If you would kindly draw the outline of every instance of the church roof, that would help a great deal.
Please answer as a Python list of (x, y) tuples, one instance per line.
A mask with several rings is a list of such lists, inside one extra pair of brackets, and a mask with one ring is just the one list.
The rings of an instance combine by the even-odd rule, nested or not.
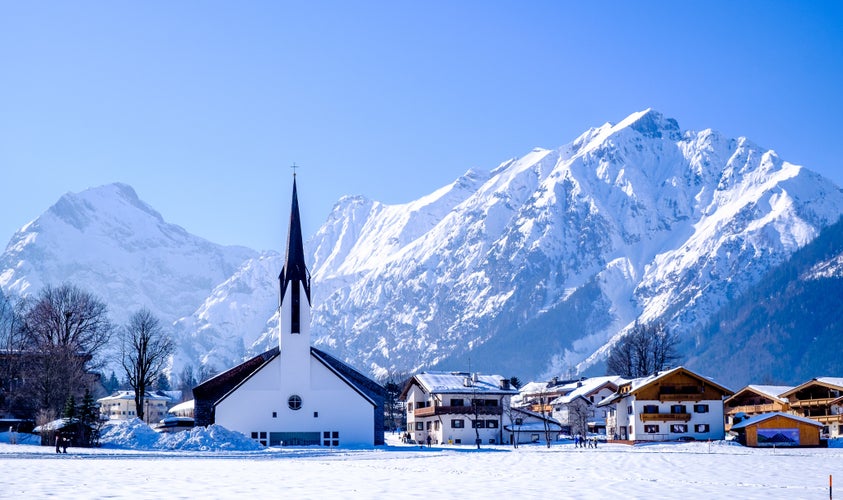
[[(198, 406), (206, 403), (215, 406), (280, 354), (278, 347), (273, 348), (203, 382), (192, 390)], [(311, 355), (332, 371), (360, 395), (374, 406), (382, 406), (385, 395), (385, 389), (379, 384), (338, 359), (321, 350), (311, 347)], [(205, 422), (203, 416), (197, 416), (197, 425), (208, 425), (213, 422)]]
[(298, 281), (302, 283), (305, 289), (308, 302), (309, 304), (311, 299), (310, 284), (310, 274), (306, 266), (300, 218), (300, 214), (298, 205), (296, 181), (294, 175), (293, 184), (292, 203), (288, 233), (285, 264), (279, 277), (281, 284), (281, 296), (283, 296), (290, 281)]

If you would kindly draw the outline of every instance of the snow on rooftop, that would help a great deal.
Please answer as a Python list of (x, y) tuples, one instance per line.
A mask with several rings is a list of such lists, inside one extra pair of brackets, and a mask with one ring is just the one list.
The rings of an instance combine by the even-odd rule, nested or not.
[(464, 372), (423, 372), (415, 376), (416, 379), (428, 393), (464, 393), (468, 392), (501, 393), (515, 394), (518, 392), (513, 389), (503, 389), (500, 382), (507, 379), (499, 375), (491, 375), (471, 374)]
[(752, 385), (752, 384), (746, 387), (755, 391), (765, 395), (778, 400), (782, 399), (780, 396), (786, 392), (790, 391), (795, 387), (791, 386), (765, 385)]
[(778, 416), (780, 416), (818, 427), (822, 427), (822, 424), (808, 418), (796, 415), (783, 413), (784, 412), (772, 412), (753, 416), (736, 424), (731, 427), (732, 430), (742, 429), (746, 427), (769, 419)]

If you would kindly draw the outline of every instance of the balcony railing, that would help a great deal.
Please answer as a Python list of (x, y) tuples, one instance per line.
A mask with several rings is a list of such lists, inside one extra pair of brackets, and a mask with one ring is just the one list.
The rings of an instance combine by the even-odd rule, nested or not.
[(769, 412), (782, 411), (783, 404), (762, 404), (760, 405), (744, 405), (726, 408), (726, 413), (730, 415), (738, 413), (756, 414)]
[(819, 398), (815, 399), (808, 399), (791, 401), (790, 404), (791, 408), (812, 407), (826, 406), (830, 405), (831, 401), (838, 398)]
[[(439, 415), (452, 415), (456, 414), (465, 415), (473, 415), (476, 409), (472, 406), (429, 406), (415, 409), (414, 414), (417, 417), (425, 417)], [(477, 414), (482, 415), (502, 415), (502, 408), (499, 406), (477, 406)]]
[(691, 418), (691, 414), (687, 413), (640, 413), (640, 420), (644, 422), (651, 421), (681, 421), (688, 422)]
[(838, 422), (837, 423), (843, 422), (843, 415), (806, 415), (805, 417), (816, 421), (820, 423), (826, 424)]

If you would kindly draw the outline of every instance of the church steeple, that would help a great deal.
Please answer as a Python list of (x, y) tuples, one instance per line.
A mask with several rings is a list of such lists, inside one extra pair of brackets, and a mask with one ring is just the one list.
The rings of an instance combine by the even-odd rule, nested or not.
[[(289, 309), (290, 317), (281, 320), (289, 319), (290, 323), (289, 333), (301, 333), (302, 325), (302, 320), (309, 319), (309, 314), (302, 314), (302, 307), (309, 308), (311, 304), (310, 279), (310, 274), (305, 264), (303, 242), (298, 204), (295, 173), (294, 172), (293, 182), (292, 203), (288, 233), (285, 264), (279, 277), (280, 283), (280, 306), (284, 312), (284, 300), (290, 300)], [(301, 300), (301, 293), (303, 289), (307, 303), (305, 307)]]

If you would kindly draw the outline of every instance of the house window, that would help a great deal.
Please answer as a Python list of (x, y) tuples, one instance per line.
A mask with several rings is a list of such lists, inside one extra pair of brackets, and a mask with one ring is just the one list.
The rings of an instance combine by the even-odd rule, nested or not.
[(323, 431), (323, 446), (334, 447), (339, 446), (338, 431)]
[(682, 414), (686, 413), (686, 409), (685, 405), (672, 405), (671, 408), (671, 413), (674, 414)]
[(633, 413), (633, 408), (631, 405), (627, 407), (627, 413), (628, 415), (632, 415)]
[(440, 422), (441, 421), (438, 420), (434, 421), (434, 429), (435, 431), (439, 431), (440, 429)]
[(694, 407), (694, 412), (697, 413), (708, 413), (709, 411), (709, 405), (707, 404), (695, 404)]
[(313, 413), (313, 417), (316, 418), (318, 418), (319, 414), (318, 415), (318, 411), (314, 411)]
[(486, 428), (498, 428), (498, 421), (496, 420), (487, 420), (486, 423)]
[(450, 406), (464, 406), (464, 399), (458, 398), (460, 399), (451, 399), (450, 402)]
[(472, 428), (485, 428), (485, 421), (483, 420), (476, 420), (472, 421)]
[(464, 420), (462, 419), (452, 419), (451, 422), (451, 427), (454, 428), (464, 428)]
[(301, 409), (302, 405), (302, 400), (300, 396), (296, 395), (293, 395), (288, 398), (288, 405), (290, 409), (296, 411)]
[(687, 424), (671, 424), (670, 429), (671, 433), (687, 433), (688, 428)]
[(695, 432), (700, 433), (705, 433), (709, 432), (709, 424), (696, 424), (695, 427)]
[(413, 410), (413, 402), (409, 402), (408, 401), (407, 406), (408, 411), (412, 412)]
[(432, 421), (427, 421), (426, 423), (426, 427), (427, 431), (430, 431), (432, 427)]
[(645, 425), (644, 428), (644, 432), (653, 434), (654, 433), (658, 433), (659, 431), (659, 425), (655, 424), (651, 424), (649, 425)]
[(652, 413), (656, 414), (660, 412), (659, 411), (658, 405), (644, 405), (643, 409), (643, 413)]
[(523, 423), (523, 419), (521, 418), (516, 418), (515, 421), (515, 425), (521, 426)]
[(424, 422), (420, 421), (417, 421), (415, 424), (415, 429), (418, 431), (420, 431), (424, 430)]
[(277, 418), (277, 412), (272, 412), (272, 418)]

